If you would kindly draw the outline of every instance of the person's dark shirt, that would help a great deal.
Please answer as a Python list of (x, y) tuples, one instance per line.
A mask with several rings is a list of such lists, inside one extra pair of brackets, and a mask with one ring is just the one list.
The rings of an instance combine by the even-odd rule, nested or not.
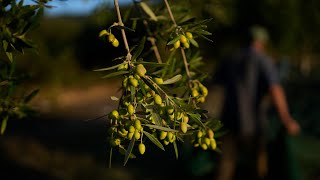
[(220, 67), (217, 71), (213, 78), (214, 83), (218, 83), (224, 86), (224, 102), (221, 114), (221, 120), (226, 128), (227, 128), (236, 134), (249, 135), (257, 135), (263, 133), (266, 119), (266, 113), (261, 105), (263, 97), (266, 95), (271, 85), (279, 83), (278, 73), (270, 58), (264, 54), (258, 52), (251, 48), (244, 48), (246, 49), (239, 50), (222, 60)]

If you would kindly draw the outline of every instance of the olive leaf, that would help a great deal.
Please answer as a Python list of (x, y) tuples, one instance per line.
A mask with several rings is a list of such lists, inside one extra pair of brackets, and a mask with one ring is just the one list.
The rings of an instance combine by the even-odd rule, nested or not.
[(144, 36), (140, 41), (137, 47), (134, 52), (131, 60), (134, 61), (139, 57), (143, 50), (145, 45), (146, 37)]
[(23, 102), (26, 103), (28, 103), (37, 93), (38, 95), (39, 89), (34, 89), (36, 90), (33, 90), (30, 94), (25, 97), (24, 98)]
[(121, 65), (126, 63), (120, 63), (122, 64), (118, 64), (110, 67), (93, 70), (96, 71), (105, 71), (114, 69), (119, 67)]
[(154, 112), (152, 112), (152, 117), (154, 120), (156, 124), (156, 125), (161, 126), (161, 118), (159, 114)]
[(187, 112), (187, 113), (193, 121), (197, 122), (196, 123), (204, 128), (205, 128), (205, 126), (201, 121), (201, 116), (198, 114), (194, 114)]
[(9, 117), (7, 116), (5, 117), (4, 117), (3, 121), (2, 119), (0, 134), (3, 135), (7, 126), (7, 122)]
[(176, 159), (178, 159), (178, 148), (175, 140), (173, 143), (173, 146), (175, 151)]
[(176, 132), (180, 132), (177, 130), (173, 129), (161, 126), (149, 124), (145, 124), (144, 126), (146, 126), (160, 130), (165, 131)]
[(135, 138), (132, 138), (125, 153), (124, 163), (123, 166), (125, 166), (128, 161), (130, 157), (130, 155), (134, 146), (135, 142)]
[(157, 146), (164, 151), (165, 151), (164, 147), (163, 146), (159, 140), (151, 134), (145, 131), (142, 132), (150, 139), (151, 143), (152, 142)]
[(145, 12), (145, 13), (149, 15), (152, 20), (157, 21), (157, 18), (154, 13), (151, 9), (146, 3), (142, 2), (139, 3), (141, 7)]
[(129, 73), (129, 71), (116, 71), (118, 72), (111, 73), (104, 76), (101, 78), (108, 78), (117, 76)]
[(164, 81), (163, 84), (172, 84), (176, 82), (181, 80), (182, 79), (182, 75), (180, 74), (177, 75), (171, 78)]

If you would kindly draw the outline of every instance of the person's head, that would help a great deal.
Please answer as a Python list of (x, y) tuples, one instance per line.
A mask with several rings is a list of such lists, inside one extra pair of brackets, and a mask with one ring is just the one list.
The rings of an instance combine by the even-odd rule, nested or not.
[(267, 44), (269, 40), (269, 36), (268, 32), (264, 27), (256, 25), (255, 25), (251, 27), (250, 26), (249, 33), (249, 42), (252, 47), (260, 51), (264, 51)]

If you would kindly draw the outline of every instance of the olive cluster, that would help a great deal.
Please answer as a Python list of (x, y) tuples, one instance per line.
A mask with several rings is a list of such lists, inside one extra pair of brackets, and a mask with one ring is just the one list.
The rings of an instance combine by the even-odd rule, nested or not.
[(191, 94), (193, 98), (195, 98), (197, 102), (202, 103), (204, 103), (206, 99), (206, 98), (208, 95), (208, 90), (206, 86), (205, 86), (200, 82), (196, 80), (192, 82)]
[(173, 47), (172, 50), (174, 49), (178, 49), (179, 47), (183, 47), (187, 49), (190, 47), (190, 39), (193, 39), (193, 36), (191, 32), (187, 32), (184, 34), (180, 34), (178, 37), (180, 38), (176, 39), (177, 40), (173, 43)]
[(200, 130), (193, 136), (192, 142), (195, 148), (196, 147), (200, 147), (204, 150), (211, 149), (211, 150), (215, 150), (217, 147), (216, 140), (214, 138), (214, 133), (211, 128), (206, 130), (204, 129)]
[(110, 42), (114, 47), (118, 47), (119, 46), (119, 42), (117, 38), (111, 33), (111, 31), (108, 32), (107, 30), (102, 30), (99, 34), (100, 39), (102, 37), (103, 37), (107, 36), (108, 38), (108, 42)]

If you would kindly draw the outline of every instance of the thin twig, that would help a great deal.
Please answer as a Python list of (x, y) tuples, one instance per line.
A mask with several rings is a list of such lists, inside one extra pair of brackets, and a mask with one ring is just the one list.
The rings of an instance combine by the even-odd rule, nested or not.
[(170, 17), (172, 21), (175, 26), (176, 28), (177, 26), (177, 24), (175, 20), (172, 12), (169, 4), (167, 0), (164, 0), (165, 3)]
[[(121, 31), (122, 35), (126, 50), (127, 50), (127, 59), (130, 63), (132, 56), (130, 52), (130, 50), (126, 36), (125, 30), (123, 29), (121, 29)], [(120, 10), (118, 0), (114, 0), (114, 4), (116, 8), (116, 10), (118, 17), (118, 21), (120, 22), (118, 22), (120, 26), (124, 26), (124, 25), (122, 21)]]

